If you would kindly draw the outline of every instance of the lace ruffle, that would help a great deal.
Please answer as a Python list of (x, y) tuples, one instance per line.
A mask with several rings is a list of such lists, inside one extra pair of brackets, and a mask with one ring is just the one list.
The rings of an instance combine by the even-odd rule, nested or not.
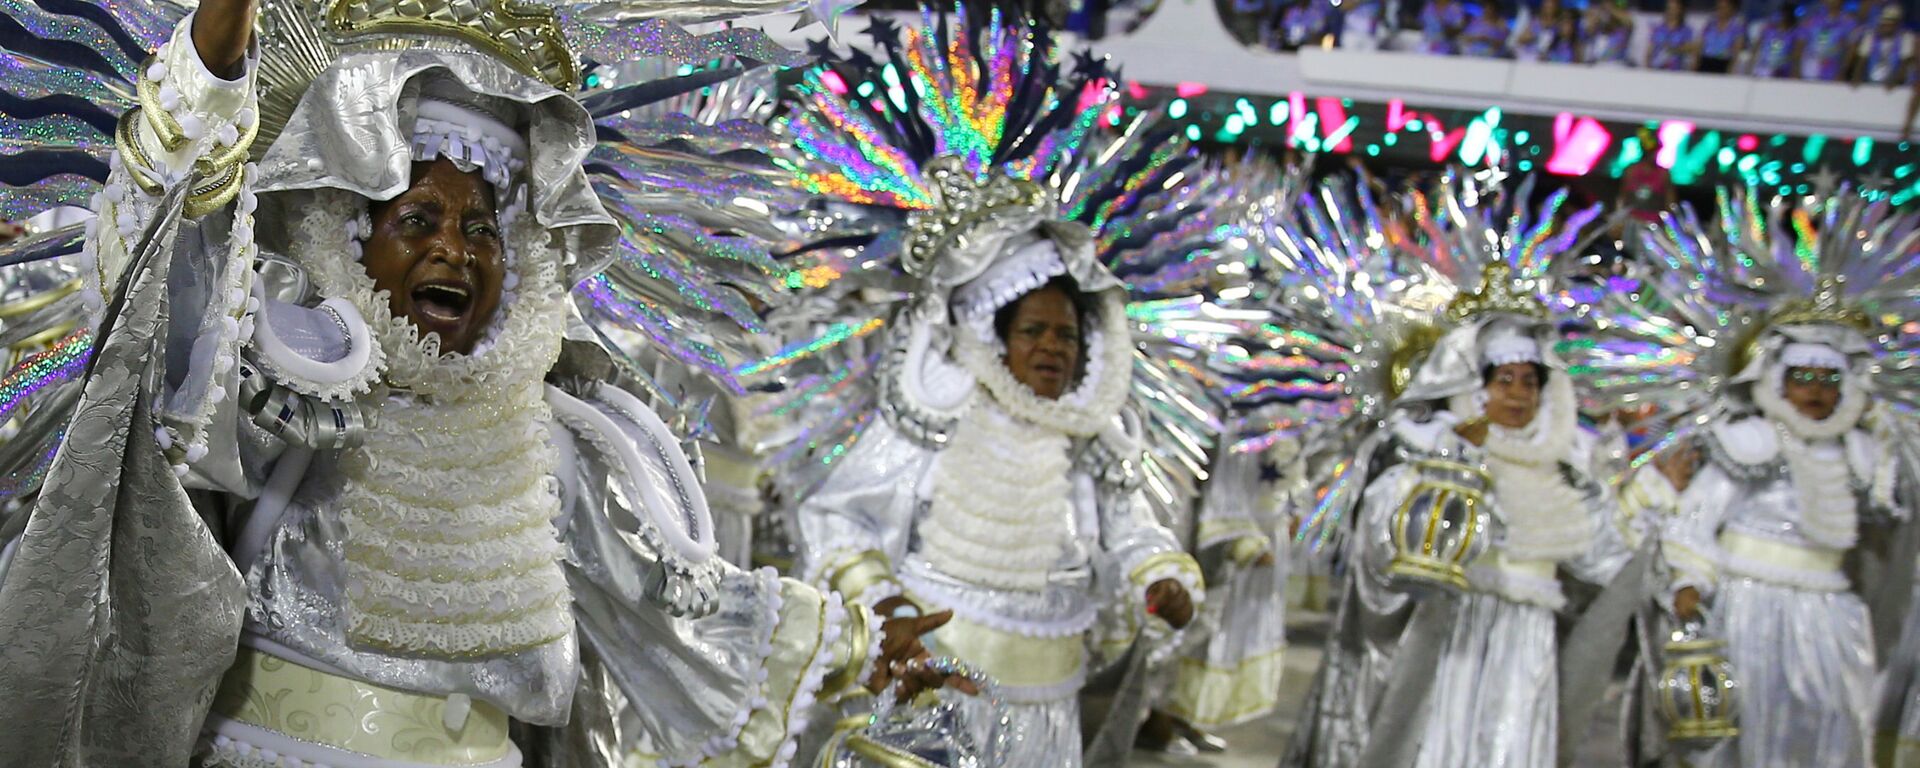
[(1057, 563), (1066, 545), (1073, 512), (1070, 499), (1068, 441), (1064, 434), (1003, 414), (993, 404), (982, 404), (970, 410), (958, 426), (951, 446), (941, 453), (936, 464), (930, 509), (922, 527), (921, 554), (939, 570), (961, 580), (995, 588), (1037, 591), (1046, 588), (1049, 570)]

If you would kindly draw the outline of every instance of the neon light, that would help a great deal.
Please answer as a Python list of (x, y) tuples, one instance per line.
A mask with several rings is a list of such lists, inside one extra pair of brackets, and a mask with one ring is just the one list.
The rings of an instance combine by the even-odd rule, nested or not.
[(1808, 136), (1803, 147), (1802, 155), (1805, 162), (1809, 164), (1816, 163), (1823, 152), (1828, 139), (1821, 133)]
[(1200, 130), (1198, 126), (1190, 124), (1187, 127), (1185, 132), (1189, 140), (1194, 141), (1200, 141)]
[(1597, 120), (1587, 116), (1576, 116), (1571, 113), (1561, 113), (1555, 117), (1554, 130), (1555, 145), (1552, 154), (1546, 162), (1546, 169), (1549, 173), (1566, 176), (1583, 176), (1590, 172), (1604, 155), (1613, 137)]
[(1126, 86), (1129, 98), (1136, 100), (1146, 100), (1149, 95), (1149, 91), (1144, 85), (1137, 81), (1129, 81)]
[(1299, 131), (1298, 126), (1302, 124), (1307, 120), (1308, 114), (1306, 107), (1304, 94), (1295, 90), (1288, 95), (1289, 113), (1294, 117), (1296, 125), (1294, 133), (1297, 139)]
[(1852, 155), (1853, 162), (1857, 166), (1863, 166), (1870, 160), (1873, 150), (1874, 141), (1872, 137), (1863, 135), (1857, 138), (1854, 144)]
[(1352, 143), (1349, 135), (1360, 125), (1360, 119), (1356, 116), (1349, 118), (1339, 127), (1330, 132), (1326, 137), (1323, 144), (1330, 145), (1331, 151), (1338, 153), (1347, 153), (1351, 151)]
[(1176, 84), (1176, 91), (1177, 95), (1183, 98), (1191, 98), (1206, 94), (1208, 91), (1208, 86), (1203, 83), (1187, 81)]
[(1388, 102), (1388, 108), (1386, 122), (1386, 130), (1390, 133), (1400, 131), (1407, 121), (1407, 116), (1404, 110), (1404, 102), (1400, 99), (1393, 99)]
[(1525, 145), (1530, 138), (1530, 133), (1525, 130), (1519, 130), (1514, 135), (1514, 142), (1515, 146)]
[(1243, 122), (1248, 125), (1254, 125), (1259, 122), (1258, 115), (1250, 100), (1246, 98), (1241, 98), (1236, 101), (1236, 108), (1243, 117)]
[(1288, 103), (1284, 101), (1275, 101), (1271, 106), (1269, 110), (1269, 123), (1273, 126), (1279, 126), (1285, 123), (1289, 115)]
[(1444, 162), (1462, 142), (1467, 130), (1463, 128), (1457, 128), (1443, 135), (1437, 135), (1430, 147), (1430, 158), (1435, 162)]
[[(828, 89), (836, 95), (843, 96), (847, 93), (849, 89), (844, 79), (835, 71), (824, 68), (821, 72), (821, 80)], [(869, 87), (868, 90), (862, 92), (863, 96), (871, 92)], [(871, 84), (862, 84), (866, 86)]]
[(1168, 112), (1169, 116), (1175, 119), (1184, 118), (1188, 112), (1188, 102), (1183, 98), (1177, 98), (1168, 103)]
[(1533, 168), (1533, 163), (1528, 160), (1520, 160), (1517, 165), (1518, 169), (1522, 172), (1530, 172)]
[(1680, 120), (1667, 120), (1660, 125), (1657, 134), (1660, 145), (1656, 157), (1656, 163), (1659, 167), (1671, 170), (1674, 166), (1681, 146), (1696, 127), (1692, 122)]
[(1345, 130), (1337, 129), (1330, 132), (1323, 143), (1335, 153), (1349, 153), (1352, 149), (1352, 142), (1347, 136), (1358, 124), (1358, 117), (1352, 119), (1350, 128), (1345, 108), (1339, 99), (1323, 97), (1316, 100), (1316, 110), (1320, 119), (1320, 124), (1327, 126), (1343, 126)]
[(1759, 141), (1758, 137), (1752, 134), (1743, 134), (1737, 141), (1736, 145), (1740, 152), (1752, 152), (1758, 147)]

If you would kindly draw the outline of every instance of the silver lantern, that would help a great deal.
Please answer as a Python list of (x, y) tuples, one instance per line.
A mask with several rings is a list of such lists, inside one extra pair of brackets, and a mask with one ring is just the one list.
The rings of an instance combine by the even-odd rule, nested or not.
[(1483, 468), (1450, 460), (1426, 459), (1413, 462), (1420, 479), (1392, 516), (1390, 533), (1394, 554), (1387, 568), (1389, 575), (1399, 581), (1461, 589), (1469, 587), (1465, 567), (1485, 553), (1488, 547), (1490, 518), (1484, 499), (1492, 480)]

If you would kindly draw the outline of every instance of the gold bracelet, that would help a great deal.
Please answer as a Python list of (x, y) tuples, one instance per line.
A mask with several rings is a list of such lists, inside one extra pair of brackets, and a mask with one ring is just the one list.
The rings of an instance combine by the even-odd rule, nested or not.
[(822, 684), (821, 698), (830, 697), (857, 683), (857, 675), (866, 665), (872, 630), (867, 617), (869, 612), (856, 605), (848, 605), (849, 617), (848, 631), (842, 635), (850, 640), (846, 663)]

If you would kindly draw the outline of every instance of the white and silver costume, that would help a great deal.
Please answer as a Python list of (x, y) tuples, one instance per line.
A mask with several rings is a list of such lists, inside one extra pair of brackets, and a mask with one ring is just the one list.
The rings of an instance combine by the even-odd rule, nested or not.
[[(1601, 331), (1578, 360), (1603, 408), (1653, 403), (1655, 444), (1632, 462), (1670, 461), (1672, 446), (1690, 445), (1702, 458), (1683, 493), (1676, 493), (1667, 467), (1640, 466), (1620, 490), (1637, 529), (1657, 532), (1668, 575), (1662, 605), (1689, 587), (1703, 598), (1705, 636), (1723, 644), (1730, 697), (1690, 695), (1688, 648), (1647, 669), (1663, 669), (1653, 696), (1672, 719), (1640, 718), (1654, 737), (1637, 747), (1644, 757), (1667, 755), (1704, 766), (1859, 766), (1873, 758), (1875, 720), (1890, 738), (1901, 719), (1913, 662), (1896, 658), (1875, 701), (1876, 651), (1898, 645), (1913, 579), (1913, 443), (1907, 415), (1916, 392), (1910, 335), (1898, 330), (1914, 316), (1918, 217), (1846, 191), (1803, 199), (1768, 199), (1738, 188), (1721, 190), (1711, 225), (1684, 205), (1636, 233), (1651, 262), (1637, 291), (1618, 292), (1596, 303), (1590, 316)], [(1838, 376), (1837, 409), (1825, 419), (1810, 419), (1784, 400), (1788, 367), (1816, 369)], [(1663, 724), (1675, 738), (1658, 738)]]
[[(1227, 451), (1218, 459), (1202, 492), (1193, 547), (1207, 578), (1210, 596), (1200, 621), (1212, 630), (1202, 644), (1181, 659), (1163, 708), (1199, 728), (1215, 728), (1253, 721), (1272, 712), (1278, 706), (1286, 646), (1286, 587), (1290, 548), (1281, 503), (1262, 463), (1272, 458), (1289, 461), (1278, 446), (1297, 447), (1294, 441), (1284, 441), (1266, 454)], [(1258, 565), (1262, 555), (1272, 555), (1272, 564)]]
[[(927, 610), (953, 610), (954, 619), (931, 636), (933, 650), (964, 660), (999, 681), (1001, 710), (976, 712), (976, 722), (994, 724), (995, 765), (1032, 768), (1080, 765), (1081, 745), (1078, 692), (1087, 675), (1089, 631), (1111, 600), (1138, 626), (1145, 587), (1162, 579), (1177, 579), (1198, 595), (1199, 570), (1166, 529), (1155, 524), (1133, 486), (1123, 482), (1123, 458), (1139, 451), (1115, 421), (1127, 394), (1132, 352), (1115, 281), (1094, 260), (1085, 237), (1054, 239), (1063, 226), (1011, 217), (994, 225), (1004, 234), (996, 256), (978, 261), (956, 291), (951, 353), (931, 348), (932, 331), (917, 319), (900, 356), (913, 410), (934, 405), (953, 417), (949, 434), (936, 440), (917, 439), (897, 422), (875, 423), (799, 513), (804, 574), (810, 579), (865, 603), (902, 593)], [(1043, 400), (1014, 379), (1000, 359), (991, 319), (997, 309), (1063, 273), (1102, 301), (1086, 319), (1088, 359), (1077, 389), (1054, 401)]]
[[(1750, 380), (1757, 412), (1726, 417), (1697, 434), (1706, 460), (1683, 493), (1677, 493), (1660, 473), (1642, 469), (1633, 480), (1652, 508), (1669, 511), (1661, 549), (1673, 576), (1668, 592), (1692, 587), (1711, 605), (1712, 631), (1726, 641), (1726, 657), (1739, 677), (1738, 736), (1701, 758), (1700, 764), (1757, 768), (1765, 766), (1855, 767), (1869, 762), (1876, 656), (1869, 611), (1842, 568), (1846, 554), (1860, 543), (1860, 519), (1889, 512), (1898, 467), (1861, 419), (1871, 404), (1854, 361), (1866, 353), (1866, 345), (1837, 326), (1785, 326), (1774, 329), (1773, 342), (1754, 366), (1758, 377)], [(1779, 394), (1790, 365), (1844, 371), (1841, 401), (1834, 415), (1817, 422), (1799, 414)]]
[[(1359, 645), (1329, 645), (1312, 733), (1301, 736), (1312, 744), (1305, 766), (1360, 766), (1362, 755), (1377, 755), (1381, 739), (1414, 742), (1399, 753), (1421, 768), (1476, 765), (1553, 766), (1558, 759), (1560, 657), (1554, 615), (1566, 607), (1560, 574), (1607, 586), (1631, 557), (1615, 524), (1617, 513), (1611, 495), (1584, 473), (1591, 445), (1577, 427), (1572, 383), (1562, 370), (1552, 370), (1543, 388), (1541, 409), (1526, 429), (1512, 430), (1491, 424), (1485, 446), (1474, 446), (1454, 433), (1453, 427), (1477, 413), (1474, 390), (1452, 393), (1454, 404), (1423, 419), (1403, 411), (1389, 422), (1394, 463), (1369, 484), (1361, 502), (1346, 594), (1336, 625), (1358, 628)], [(1408, 620), (1422, 596), (1399, 585), (1388, 568), (1398, 554), (1392, 531), (1396, 518), (1425, 486), (1442, 478), (1423, 463), (1430, 457), (1485, 466), (1492, 483), (1485, 500), (1498, 532), (1489, 550), (1466, 570), (1470, 588), (1447, 608), (1451, 621), (1429, 626)], [(1450, 378), (1478, 384), (1479, 368), (1499, 360), (1527, 362), (1546, 360), (1532, 335), (1496, 318), (1482, 328), (1465, 328), (1466, 344), (1443, 339), (1433, 358), (1480, 362)], [(1433, 675), (1423, 706), (1382, 700), (1389, 690), (1408, 695), (1392, 682), (1405, 675)], [(1382, 730), (1375, 713), (1383, 706), (1420, 713), (1394, 730)], [(1505, 358), (1496, 343), (1473, 343), (1474, 331), (1504, 334)], [(1437, 642), (1429, 669), (1408, 646)], [(1422, 638), (1411, 627), (1438, 628), (1443, 636)]]
[[(346, 52), (319, 71), (257, 165), (245, 164), (247, 143), (267, 119), (257, 52), (240, 80), (214, 78), (198, 60), (189, 15), (140, 76), (141, 109), (126, 116), (86, 249), (99, 340), (65, 439), (9, 562), (0, 594), (0, 673), (11, 731), (0, 765), (465, 766), (571, 765), (641, 759), (665, 764), (786, 765), (813, 699), (855, 687), (879, 637), (867, 611), (799, 582), (736, 569), (714, 558), (710, 519), (691, 466), (662, 419), (619, 385), (620, 372), (597, 343), (567, 338), (570, 288), (606, 266), (618, 234), (581, 167), (595, 131), (581, 103), (459, 37), (435, 38), (398, 52)], [(440, 355), (439, 339), (394, 316), (359, 261), (372, 203), (406, 191), (411, 165), (441, 158), (484, 178), (498, 195), (507, 278), (495, 324), (471, 355)], [(265, 29), (272, 32), (309, 10), (269, 3)], [(353, 9), (373, 16), (438, 10), (374, 4)]]

